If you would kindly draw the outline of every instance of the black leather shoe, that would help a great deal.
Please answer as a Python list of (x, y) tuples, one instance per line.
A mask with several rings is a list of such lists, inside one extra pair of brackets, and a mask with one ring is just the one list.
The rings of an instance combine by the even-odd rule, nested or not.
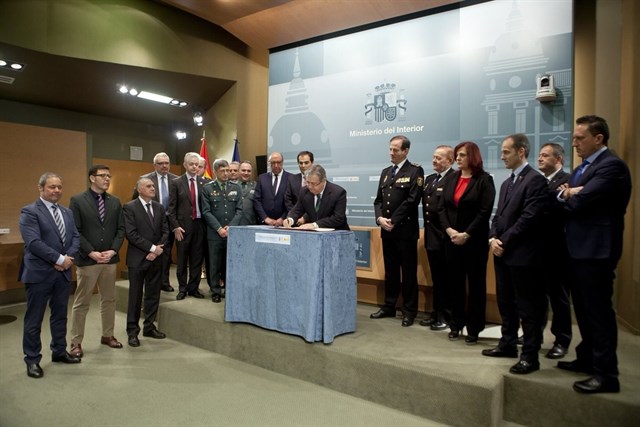
[(73, 356), (69, 354), (69, 353), (65, 351), (65, 353), (56, 356), (52, 356), (52, 362), (70, 364), (81, 363), (81, 359), (78, 357)]
[(379, 319), (387, 317), (394, 317), (396, 316), (395, 311), (393, 313), (384, 311), (383, 309), (380, 309), (376, 312), (371, 314), (370, 317), (372, 319)]
[(419, 321), (419, 325), (422, 326), (429, 327), (435, 323), (436, 323), (436, 319), (434, 318), (430, 318), (426, 319), (423, 319)]
[(134, 347), (138, 347), (140, 346), (140, 342), (137, 336), (129, 336), (128, 338), (128, 342), (129, 346)]
[(469, 335), (465, 337), (465, 343), (468, 345), (474, 345), (478, 343), (478, 337), (476, 336)]
[(169, 292), (173, 292), (176, 290), (170, 285), (163, 285), (161, 288), (162, 291)]
[(560, 359), (564, 357), (567, 353), (567, 348), (559, 344), (554, 344), (552, 348), (548, 351), (545, 357), (551, 359)]
[(430, 326), (430, 329), (434, 331), (439, 331), (447, 329), (450, 326), (445, 322), (437, 321)]
[(194, 297), (198, 299), (203, 299), (204, 297), (204, 295), (197, 290), (196, 290), (189, 293), (187, 294), (190, 296)]
[(220, 303), (221, 301), (221, 295), (219, 294), (213, 294), (212, 297), (212, 301), (215, 303)]
[(460, 336), (460, 331), (456, 330), (451, 330), (448, 335), (448, 339), (452, 341), (458, 340)]
[(573, 388), (576, 392), (589, 394), (600, 393), (618, 393), (620, 390), (620, 385), (618, 379), (614, 377), (600, 379), (596, 377), (591, 377), (585, 380), (578, 381), (573, 384)]
[(176, 300), (181, 300), (185, 299), (185, 298), (187, 294), (184, 292), (180, 291), (176, 296)]
[(166, 338), (166, 334), (157, 330), (158, 329), (151, 329), (151, 330), (143, 332), (143, 336), (158, 339), (162, 339)]
[(520, 360), (520, 361), (511, 367), (509, 371), (514, 374), (528, 374), (535, 371), (539, 370), (540, 368), (539, 362), (529, 362), (524, 360)]
[(513, 358), (518, 358), (517, 349), (503, 349), (498, 346), (494, 348), (482, 350), (482, 355), (490, 357)]
[(576, 360), (568, 362), (564, 361), (558, 362), (557, 367), (560, 369), (569, 371), (582, 373), (593, 374), (594, 372), (593, 368), (587, 365), (576, 359)]
[(44, 373), (44, 372), (38, 363), (28, 363), (27, 366), (27, 375), (30, 377), (35, 378), (39, 378), (43, 377)]
[(408, 327), (414, 324), (414, 318), (412, 317), (407, 316), (403, 316), (402, 322), (402, 326), (404, 327)]

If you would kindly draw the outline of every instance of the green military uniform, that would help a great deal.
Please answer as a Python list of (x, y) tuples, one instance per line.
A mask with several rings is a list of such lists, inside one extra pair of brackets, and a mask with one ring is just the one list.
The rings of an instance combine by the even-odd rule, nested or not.
[(240, 182), (239, 184), (242, 190), (243, 197), (242, 214), (240, 225), (253, 225), (257, 224), (257, 221), (255, 211), (253, 207), (253, 199), (256, 185), (256, 181), (249, 181), (247, 182)]
[(209, 285), (214, 295), (221, 295), (220, 279), (225, 280), (226, 269), (227, 239), (220, 236), (218, 230), (226, 226), (239, 225), (242, 214), (242, 191), (239, 185), (230, 181), (223, 183), (216, 179), (205, 184), (202, 188), (202, 211), (207, 227), (207, 235), (209, 255), (210, 260), (207, 269), (209, 273)]

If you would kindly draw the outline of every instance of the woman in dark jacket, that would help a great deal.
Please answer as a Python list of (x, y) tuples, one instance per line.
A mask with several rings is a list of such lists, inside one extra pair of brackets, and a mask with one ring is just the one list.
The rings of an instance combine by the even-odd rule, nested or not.
[(488, 256), (488, 243), (489, 223), (496, 193), (492, 177), (483, 170), (483, 163), (478, 146), (472, 142), (462, 142), (455, 147), (454, 154), (458, 168), (454, 175), (449, 179), (444, 187), (439, 208), (439, 214), (443, 228), (449, 237), (445, 245), (445, 250), (452, 305), (449, 340), (457, 340), (463, 328), (467, 327), (466, 344), (476, 344), (479, 333), (484, 329), (486, 306), (486, 275)]

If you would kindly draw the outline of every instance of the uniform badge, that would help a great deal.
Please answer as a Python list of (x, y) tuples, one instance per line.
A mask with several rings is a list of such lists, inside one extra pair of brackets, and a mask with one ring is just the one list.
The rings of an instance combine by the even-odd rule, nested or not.
[(423, 177), (418, 177), (417, 181), (417, 185), (420, 187), (424, 186), (423, 185)]

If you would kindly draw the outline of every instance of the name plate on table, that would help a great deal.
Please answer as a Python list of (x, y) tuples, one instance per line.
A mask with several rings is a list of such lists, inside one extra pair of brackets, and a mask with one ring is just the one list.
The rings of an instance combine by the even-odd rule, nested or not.
[(291, 245), (291, 236), (287, 234), (262, 233), (257, 232), (255, 234), (255, 242), (260, 243), (276, 244), (287, 245)]

